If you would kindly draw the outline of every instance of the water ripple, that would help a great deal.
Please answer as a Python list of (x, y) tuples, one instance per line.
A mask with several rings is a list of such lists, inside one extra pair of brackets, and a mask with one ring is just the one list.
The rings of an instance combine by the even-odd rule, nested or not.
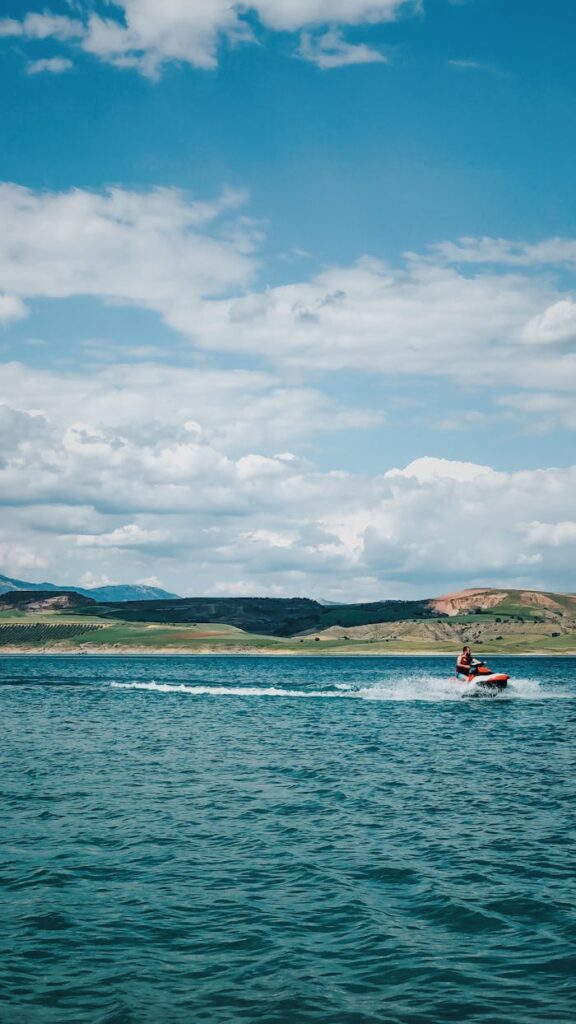
[(475, 701), (448, 681), (450, 667), (436, 659), (45, 659), (0, 659), (0, 698), (4, 731), (0, 757), (3, 833), (0, 891), (9, 908), (0, 938), (1, 1024), (372, 1024), (424, 1024), (467, 1021), (483, 1024), (573, 1022), (576, 991), (573, 764), (576, 714), (573, 662), (550, 659), (506, 663), (514, 678), (509, 694)]

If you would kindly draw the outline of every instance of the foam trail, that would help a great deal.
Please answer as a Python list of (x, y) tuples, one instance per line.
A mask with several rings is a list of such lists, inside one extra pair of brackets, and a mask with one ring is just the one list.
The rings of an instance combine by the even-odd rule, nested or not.
[(214, 696), (259, 696), (293, 698), (342, 698), (349, 695), (340, 692), (326, 691), (291, 690), (274, 687), (250, 687), (202, 686), (192, 686), (184, 684), (160, 684), (155, 682), (145, 683), (134, 682), (130, 683), (118, 683), (114, 682), (110, 685), (115, 688), (126, 689), (148, 690), (165, 693), (185, 693), (197, 696), (209, 695)]
[(164, 693), (186, 694), (191, 696), (295, 698), (304, 699), (357, 699), (369, 701), (408, 702), (437, 702), (476, 698), (501, 701), (514, 699), (535, 700), (572, 698), (572, 694), (564, 690), (543, 688), (537, 680), (523, 677), (510, 682), (506, 690), (499, 692), (487, 691), (447, 676), (413, 673), (386, 678), (366, 686), (335, 682), (333, 690), (291, 689), (281, 687), (200, 685), (160, 683), (156, 682), (111, 682), (111, 686), (119, 689), (140, 690)]

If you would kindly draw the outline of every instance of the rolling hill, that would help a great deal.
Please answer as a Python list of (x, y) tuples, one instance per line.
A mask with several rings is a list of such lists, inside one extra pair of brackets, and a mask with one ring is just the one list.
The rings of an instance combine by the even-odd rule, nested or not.
[[(467, 642), (480, 653), (576, 653), (576, 595), (534, 591), (475, 588), (423, 601), (388, 601), (330, 606), (305, 598), (193, 598), (99, 603), (73, 591), (12, 592), (0, 598), (0, 646), (40, 645), (63, 650), (105, 651), (122, 650), (201, 652), (217, 651), (296, 653), (417, 653), (421, 651), (450, 654)], [(47, 624), (66, 626), (68, 631), (46, 631)]]
[(356, 628), (402, 622), (428, 622), (435, 625), (450, 621), (454, 627), (470, 616), (485, 622), (551, 622), (576, 620), (576, 595), (549, 594), (533, 591), (497, 590), (487, 588), (464, 591), (426, 600), (414, 601), (385, 601), (334, 606), (326, 606), (308, 598), (189, 598), (100, 604), (98, 615), (128, 621), (188, 623), (203, 622), (225, 623), (250, 632), (282, 637), (321, 633), (330, 629), (351, 631)]

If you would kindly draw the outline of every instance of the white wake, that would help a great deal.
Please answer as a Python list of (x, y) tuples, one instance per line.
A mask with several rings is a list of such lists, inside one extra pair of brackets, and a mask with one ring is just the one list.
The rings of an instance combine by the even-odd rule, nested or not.
[(197, 697), (262, 697), (287, 699), (357, 699), (368, 701), (422, 701), (426, 702), (455, 701), (464, 699), (507, 700), (514, 699), (535, 700), (572, 698), (574, 694), (564, 689), (544, 686), (536, 679), (521, 678), (510, 681), (506, 690), (494, 692), (476, 687), (463, 680), (457, 681), (453, 677), (416, 673), (388, 678), (366, 685), (335, 682), (332, 689), (295, 689), (272, 686), (235, 686), (178, 684), (155, 682), (112, 682), (111, 686), (118, 689), (149, 691), (164, 694), (179, 694)]

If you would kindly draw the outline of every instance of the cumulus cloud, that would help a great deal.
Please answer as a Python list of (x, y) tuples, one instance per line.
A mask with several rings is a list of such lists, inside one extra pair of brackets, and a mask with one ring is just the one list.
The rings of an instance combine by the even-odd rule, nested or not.
[(218, 294), (247, 283), (254, 271), (253, 251), (256, 241), (253, 230), (244, 220), (231, 225), (229, 219), (245, 197), (236, 191), (225, 190), (215, 202), (194, 202), (176, 189), (161, 189), (140, 193), (115, 188), (103, 193), (74, 190), (64, 193), (44, 193), (9, 184), (0, 185), (0, 217), (3, 227), (0, 237), (0, 287), (17, 298), (29, 295), (58, 298), (74, 295), (93, 295), (162, 310), (183, 303), (190, 312), (199, 296)]
[(571, 299), (564, 299), (554, 303), (527, 323), (524, 332), (525, 339), (528, 343), (539, 344), (550, 344), (568, 342), (576, 340), (576, 303)]
[(26, 69), (28, 75), (35, 75), (43, 73), (61, 74), (69, 70), (73, 67), (72, 61), (66, 58), (60, 57), (52, 57), (29, 62)]
[(398, 478), (413, 479), (423, 483), (427, 483), (444, 480), (466, 482), (476, 481), (483, 477), (491, 476), (492, 472), (490, 467), (467, 462), (427, 457), (423, 457), (414, 461), (402, 469), (391, 469), (384, 475), (389, 478)]
[[(419, 0), (253, 0), (247, 3), (230, 0), (174, 0), (170, 3), (159, 3), (154, 0), (119, 0), (115, 5), (118, 15), (104, 18), (95, 13), (91, 14), (85, 24), (77, 19), (56, 16), (51, 14), (28, 14), (21, 20), (4, 18), (0, 23), (0, 35), (26, 37), (33, 39), (52, 37), (62, 40), (80, 42), (82, 48), (103, 60), (121, 67), (133, 67), (150, 76), (155, 76), (164, 62), (176, 60), (209, 70), (217, 65), (219, 45), (224, 38), (233, 42), (254, 40), (250, 18), (255, 19), (260, 29), (288, 32), (295, 32), (317, 26), (376, 24), (395, 20), (402, 11), (418, 10)], [(332, 57), (340, 56), (338, 63), (356, 63), (379, 58), (367, 47), (335, 41), (332, 45)], [(338, 66), (334, 63), (322, 66)]]
[(302, 33), (299, 54), (302, 59), (315, 64), (322, 70), (351, 65), (379, 62), (386, 62), (386, 57), (379, 51), (364, 44), (352, 44), (345, 41), (341, 33), (335, 29), (331, 29), (316, 37), (310, 33)]
[(117, 585), (120, 581), (116, 580), (104, 575), (96, 575), (88, 570), (87, 572), (83, 573), (78, 582), (82, 586), (88, 588), (93, 588), (106, 586)]
[(535, 522), (529, 524), (526, 529), (527, 539), (531, 545), (545, 547), (549, 546), (556, 547), (576, 543), (576, 522), (572, 520), (553, 523)]
[(27, 312), (25, 305), (17, 296), (0, 294), (0, 325), (23, 318)]
[(8, 18), (0, 19), (0, 37), (22, 37), (39, 40), (51, 38), (62, 41), (83, 38), (85, 31), (82, 22), (76, 19), (53, 14), (49, 12), (43, 13), (31, 13), (26, 14), (22, 20)]
[[(359, 370), (388, 374), (422, 374), (469, 383), (565, 391), (576, 385), (576, 306), (570, 293), (555, 281), (552, 270), (570, 271), (571, 245), (576, 259), (576, 241), (554, 239), (530, 246), (494, 239), (439, 243), (421, 256), (411, 253), (400, 266), (390, 266), (366, 256), (352, 266), (328, 267), (309, 279), (259, 290), (253, 287), (258, 265), (259, 230), (238, 210), (245, 196), (229, 189), (213, 202), (195, 202), (175, 189), (157, 189), (143, 194), (114, 188), (102, 194), (79, 190), (63, 193), (43, 193), (10, 184), (0, 186), (0, 291), (0, 315), (7, 319), (25, 315), (24, 299), (88, 295), (156, 311), (168, 325), (199, 349), (250, 354), (301, 372)], [(538, 273), (536, 261), (552, 265)]]
[(5, 404), (0, 404), (0, 435), (2, 439), (2, 446), (0, 452), (0, 466), (23, 445), (43, 436), (46, 430), (47, 422), (44, 416), (38, 413), (33, 413)]
[(285, 450), (267, 455), (256, 447), (233, 454), (214, 444), (196, 416), (190, 430), (189, 408), (179, 430), (164, 405), (154, 424), (135, 408), (121, 420), (122, 394), (106, 415), (95, 388), (93, 405), (83, 392), (71, 400), (69, 387), (60, 387), (61, 405), (44, 375), (45, 408), (38, 413), (39, 380), (32, 377), (27, 395), (23, 387), (19, 400), (30, 407), (3, 413), (11, 439), (0, 466), (0, 488), (4, 504), (0, 534), (6, 568), (47, 566), (55, 579), (72, 582), (87, 572), (112, 578), (140, 579), (153, 573), (179, 592), (310, 594), (338, 599), (433, 593), (471, 583), (570, 588), (564, 546), (574, 540), (573, 508), (576, 497), (576, 467), (511, 473), (497, 472), (487, 466), (426, 457), (397, 468), (384, 464), (375, 476), (317, 469), (313, 463)]
[[(78, 433), (82, 444), (88, 428), (78, 428), (89, 409), (91, 441), (95, 445), (100, 431), (111, 430), (125, 441), (146, 444), (206, 442), (223, 453), (242, 453), (255, 447), (268, 453), (275, 453), (288, 442), (303, 442), (323, 432), (368, 428), (382, 421), (382, 412), (339, 405), (314, 388), (286, 385), (276, 375), (257, 371), (223, 371), (177, 367), (146, 363), (125, 366), (119, 363), (88, 373), (32, 370), (19, 363), (3, 364), (0, 379), (0, 401), (7, 403), (3, 410), (0, 405), (0, 423), (6, 438), (20, 439), (46, 427), (46, 419), (76, 425), (67, 442), (72, 446)], [(34, 414), (9, 409), (14, 393), (25, 408), (35, 410)], [(283, 453), (277, 455), (280, 462), (295, 461), (293, 456)]]
[(76, 537), (76, 543), (82, 547), (100, 548), (99, 547), (118, 549), (131, 548), (165, 547), (172, 539), (169, 531), (161, 529), (145, 529), (135, 523), (128, 523), (111, 531), (99, 534), (81, 534)]
[(547, 269), (539, 274), (534, 265), (536, 258), (565, 271), (570, 261), (570, 240), (553, 240), (528, 247), (497, 239), (439, 244), (420, 256), (413, 253), (398, 267), (365, 256), (352, 266), (329, 267), (306, 280), (259, 290), (252, 287), (258, 268), (259, 230), (238, 210), (245, 196), (229, 189), (213, 202), (195, 202), (174, 188), (137, 193), (115, 188), (102, 194), (78, 190), (65, 193), (43, 193), (10, 184), (0, 186), (0, 291), (0, 316), (10, 320), (25, 314), (24, 299), (88, 296), (156, 311), (170, 327), (201, 349), (254, 355), (299, 372), (360, 370), (388, 374), (421, 374), (475, 384), (567, 391), (576, 385), (576, 303)]
[(528, 325), (557, 302), (563, 302), (549, 278), (519, 273), (463, 272), (454, 267), (411, 258), (405, 267), (393, 268), (366, 257), (351, 267), (331, 267), (310, 280), (271, 288), (266, 291), (204, 304), (193, 322), (183, 307), (169, 311), (167, 319), (177, 329), (194, 334), (197, 344), (210, 349), (258, 353), (291, 366), (330, 371), (351, 369), (392, 374), (427, 374), (469, 383), (568, 388), (576, 384), (576, 357), (571, 351), (549, 353), (525, 342)]
[(0, 541), (0, 564), (3, 568), (4, 574), (16, 573), (23, 570), (36, 570), (44, 568), (48, 563), (48, 559), (44, 556), (28, 549), (19, 544), (15, 544), (8, 541)]

